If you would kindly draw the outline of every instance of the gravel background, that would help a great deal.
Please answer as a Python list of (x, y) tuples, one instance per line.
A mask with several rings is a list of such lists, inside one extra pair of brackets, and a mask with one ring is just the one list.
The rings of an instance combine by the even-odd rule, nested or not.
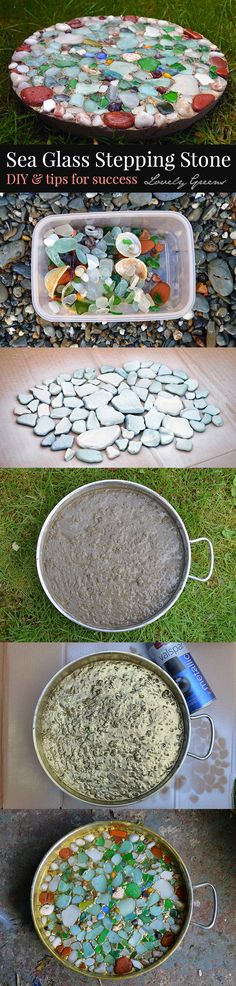
[[(165, 193), (84, 193), (84, 195), (49, 192), (40, 194), (27, 193), (0, 195), (0, 346), (20, 347), (33, 346), (41, 347), (98, 346), (150, 346), (163, 347), (181, 346), (234, 347), (236, 343), (236, 193), (208, 193), (183, 194)], [(131, 209), (137, 208), (182, 211), (192, 223), (195, 243), (197, 290), (195, 306), (188, 319), (153, 323), (112, 324), (108, 322), (103, 324), (77, 323), (52, 325), (36, 316), (31, 301), (30, 276), (31, 236), (36, 222), (47, 214), (59, 214), (76, 210), (80, 212)]]

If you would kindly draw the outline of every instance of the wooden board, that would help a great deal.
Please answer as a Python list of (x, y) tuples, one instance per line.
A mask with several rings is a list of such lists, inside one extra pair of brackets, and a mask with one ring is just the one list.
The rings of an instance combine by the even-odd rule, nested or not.
[(182, 369), (199, 380), (199, 385), (209, 388), (209, 400), (221, 409), (224, 420), (224, 428), (208, 425), (204, 434), (194, 433), (194, 446), (191, 453), (178, 452), (173, 444), (155, 449), (142, 449), (137, 457), (125, 452), (111, 463), (104, 452), (101, 468), (108, 468), (197, 467), (236, 467), (236, 431), (235, 427), (236, 397), (235, 385), (236, 371), (236, 349), (212, 350), (176, 348), (163, 350), (147, 348), (81, 349), (71, 347), (67, 349), (26, 349), (22, 350), (2, 349), (0, 363), (0, 467), (66, 467), (86, 469), (86, 465), (75, 459), (65, 464), (64, 453), (54, 453), (48, 448), (41, 447), (40, 440), (33, 434), (31, 429), (17, 424), (13, 413), (18, 393), (41, 383), (45, 377), (65, 372), (71, 372), (76, 368), (89, 366), (97, 368), (106, 363), (119, 367), (126, 361), (139, 358), (165, 362), (173, 369)]
[[(2, 697), (4, 708), (4, 730), (2, 750), (2, 766), (3, 780), (2, 807), (8, 809), (79, 808), (81, 803), (59, 791), (43, 772), (34, 752), (32, 737), (32, 719), (35, 706), (42, 689), (55, 672), (70, 661), (99, 650), (110, 650), (110, 644), (72, 643), (66, 645), (58, 644), (20, 644), (5, 644), (5, 670)], [(178, 775), (162, 792), (139, 803), (139, 808), (185, 808), (217, 809), (230, 808), (236, 768), (236, 644), (188, 644), (189, 649), (209, 683), (216, 697), (205, 710), (213, 717), (216, 733), (215, 745), (211, 758), (204, 764), (187, 757)], [(208, 739), (207, 731), (201, 720), (192, 725), (191, 750), (200, 753), (205, 752)], [(145, 654), (145, 644), (115, 643), (116, 650), (128, 650)]]

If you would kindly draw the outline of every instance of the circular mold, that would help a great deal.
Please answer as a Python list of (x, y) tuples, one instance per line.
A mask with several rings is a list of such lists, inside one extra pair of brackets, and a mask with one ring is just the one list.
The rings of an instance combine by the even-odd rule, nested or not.
[[(104, 980), (130, 979), (149, 972), (161, 965), (181, 943), (188, 929), (192, 917), (193, 907), (193, 886), (186, 866), (174, 847), (155, 832), (140, 824), (125, 821), (99, 821), (76, 829), (64, 836), (49, 850), (40, 864), (34, 878), (31, 893), (31, 908), (35, 928), (43, 944), (54, 958), (58, 959), (67, 969), (86, 977), (96, 978), (100, 983)], [(57, 929), (63, 928), (63, 916), (65, 912), (57, 909), (56, 901), (58, 897), (57, 891), (44, 892), (48, 881), (55, 885), (55, 874), (59, 874), (62, 880), (65, 869), (76, 854), (81, 857), (83, 852), (92, 846), (99, 849), (102, 857), (101, 840), (113, 846), (115, 851), (121, 849), (125, 840), (132, 839), (133, 833), (143, 843), (145, 851), (149, 851), (151, 866), (157, 868), (161, 865), (166, 868), (171, 866), (175, 888), (179, 893), (173, 899), (183, 901), (180, 913), (179, 926), (175, 933), (169, 936), (169, 942), (156, 954), (159, 942), (153, 942), (153, 950), (148, 948), (147, 964), (140, 963), (140, 971), (130, 962), (126, 972), (116, 969), (116, 956), (102, 956), (96, 954), (92, 968), (82, 954), (81, 943), (74, 934), (75, 925), (71, 932), (65, 924), (63, 943), (58, 945), (61, 937), (57, 930), (55, 935), (51, 927), (52, 922), (51, 913), (55, 910), (59, 918)], [(85, 919), (82, 925), (83, 909), (78, 917), (77, 925), (85, 928), (90, 920), (90, 909), (93, 904), (93, 898), (88, 903)], [(125, 921), (119, 916), (118, 901), (111, 898), (113, 902), (111, 913), (119, 923), (120, 927), (125, 925)], [(87, 898), (92, 886), (92, 894), (95, 899), (93, 886), (90, 880), (85, 891)], [(44, 898), (53, 900), (53, 904), (43, 905)], [(143, 867), (141, 853), (138, 857), (139, 866)], [(151, 861), (151, 853), (147, 848), (151, 845), (154, 850)], [(122, 957), (122, 948), (116, 953)], [(134, 899), (134, 911), (138, 903)], [(133, 932), (136, 928), (131, 924), (130, 926)], [(125, 948), (125, 955), (131, 950)], [(78, 960), (74, 957), (78, 951)], [(111, 960), (114, 967), (111, 972)], [(98, 894), (101, 908), (101, 898)], [(171, 883), (169, 888), (172, 895)], [(77, 905), (74, 910), (79, 911)], [(101, 940), (104, 941), (104, 933)]]

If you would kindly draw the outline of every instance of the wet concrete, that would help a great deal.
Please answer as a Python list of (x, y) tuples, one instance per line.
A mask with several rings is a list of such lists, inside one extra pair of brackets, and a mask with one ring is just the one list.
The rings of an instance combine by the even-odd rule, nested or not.
[[(236, 815), (229, 811), (161, 811), (130, 812), (129, 817), (154, 829), (167, 839), (179, 852), (187, 866), (193, 883), (209, 881), (215, 884), (218, 893), (219, 909), (215, 928), (207, 932), (197, 928), (192, 919), (189, 929), (182, 944), (162, 967), (133, 980), (134, 986), (183, 986), (231, 986), (235, 986), (236, 948), (236, 858), (235, 847)], [(47, 953), (37, 936), (31, 920), (29, 899), (31, 883), (36, 869), (44, 854), (56, 840), (77, 826), (105, 817), (104, 811), (51, 811), (2, 811), (0, 815), (0, 860), (1, 882), (0, 917), (0, 986), (82, 986), (90, 981), (93, 986), (99, 980), (86, 978), (67, 971)], [(195, 900), (193, 918), (207, 924), (211, 910), (211, 899), (208, 891), (197, 890), (194, 896)], [(116, 817), (125, 818), (128, 812), (118, 811)], [(113, 812), (106, 813), (106, 817), (115, 817)], [(121, 986), (122, 980), (117, 980), (117, 986)]]

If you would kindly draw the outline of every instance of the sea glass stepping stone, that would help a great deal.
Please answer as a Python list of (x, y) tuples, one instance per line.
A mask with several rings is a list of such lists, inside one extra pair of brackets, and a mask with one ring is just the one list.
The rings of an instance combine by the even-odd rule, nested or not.
[(127, 134), (128, 139), (137, 139), (140, 131), (148, 137), (151, 132), (161, 131), (161, 137), (190, 126), (215, 107), (227, 85), (228, 71), (227, 60), (215, 44), (199, 33), (165, 21), (135, 16), (110, 16), (102, 18), (98, 16), (77, 18), (36, 31), (16, 48), (10, 61), (9, 70), (13, 89), (24, 105), (37, 113), (41, 120), (73, 133)]

